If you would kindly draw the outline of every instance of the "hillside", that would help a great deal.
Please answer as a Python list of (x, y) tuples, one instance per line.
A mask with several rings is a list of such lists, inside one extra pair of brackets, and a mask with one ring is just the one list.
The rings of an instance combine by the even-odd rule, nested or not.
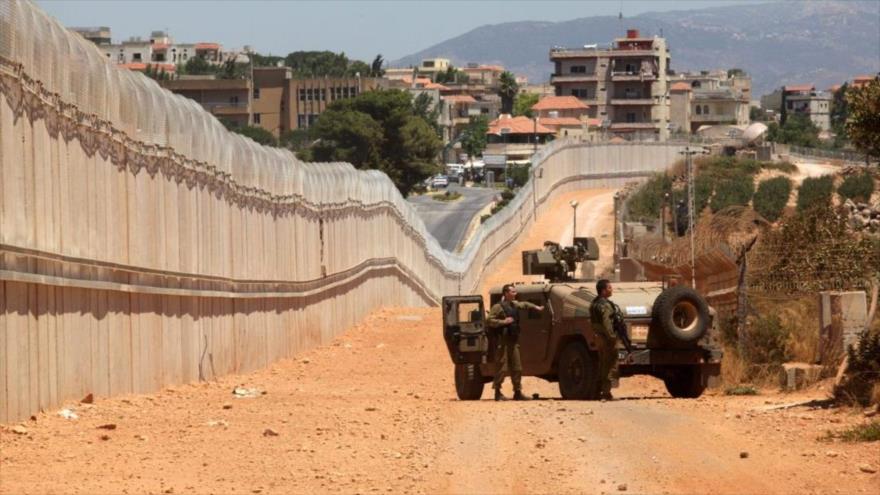
[(484, 26), (392, 62), (391, 66), (404, 67), (418, 63), (421, 59), (435, 56), (449, 58), (458, 66), (468, 62), (499, 63), (516, 73), (525, 75), (533, 82), (547, 81), (552, 70), (547, 54), (552, 46), (578, 46), (594, 43), (606, 44), (629, 28), (636, 28), (649, 35), (662, 33), (668, 39), (672, 57), (672, 68), (677, 71), (718, 68), (741, 67), (751, 73), (756, 97), (784, 84), (812, 82), (822, 89), (857, 75), (880, 72), (880, 1), (827, 1), (823, 2), (782, 2), (682, 11), (645, 13), (622, 21), (613, 16), (583, 17), (564, 22), (526, 21)]

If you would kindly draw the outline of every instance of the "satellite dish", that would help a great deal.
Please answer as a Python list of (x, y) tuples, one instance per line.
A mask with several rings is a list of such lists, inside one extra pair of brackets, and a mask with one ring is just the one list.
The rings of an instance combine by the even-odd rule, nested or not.
[(766, 125), (762, 123), (756, 122), (748, 126), (744, 131), (742, 135), (742, 138), (745, 142), (750, 144), (762, 137), (766, 133), (768, 129)]

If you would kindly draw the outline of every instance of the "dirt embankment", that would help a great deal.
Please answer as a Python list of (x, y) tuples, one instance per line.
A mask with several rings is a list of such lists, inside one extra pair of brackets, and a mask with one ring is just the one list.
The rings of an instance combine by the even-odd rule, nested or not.
[[(331, 343), (255, 373), (169, 389), (157, 394), (98, 400), (92, 405), (70, 404), (79, 418), (65, 420), (55, 411), (39, 415), (36, 420), (4, 428), (0, 437), (0, 493), (397, 493), (792, 493), (876, 493), (880, 475), (859, 468), (880, 469), (880, 444), (825, 443), (816, 439), (826, 432), (866, 421), (859, 413), (846, 410), (768, 409), (776, 405), (810, 398), (809, 394), (735, 398), (712, 394), (696, 400), (671, 400), (659, 381), (646, 378), (624, 379), (613, 402), (560, 402), (556, 385), (525, 378), (525, 389), (548, 399), (525, 403), (489, 401), (471, 402), (456, 401), (450, 364), (441, 336), (438, 308), (391, 308), (379, 311)], [(560, 239), (570, 218), (569, 196), (561, 198), (517, 249), (537, 248), (544, 239)], [(507, 281), (516, 275), (518, 250), (488, 283)], [(240, 384), (266, 393), (237, 399), (231, 391)], [(574, 194), (582, 204), (608, 192)], [(611, 219), (604, 217), (592, 225), (601, 230)]]

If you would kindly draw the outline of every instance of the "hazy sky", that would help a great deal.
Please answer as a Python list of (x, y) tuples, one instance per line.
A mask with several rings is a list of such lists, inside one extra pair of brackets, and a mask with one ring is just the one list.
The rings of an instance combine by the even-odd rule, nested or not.
[(454, 1), (297, 1), (235, 0), (217, 1), (201, 0), (36, 0), (40, 6), (67, 26), (111, 26), (114, 43), (135, 35), (147, 38), (151, 30), (167, 29), (175, 40), (182, 42), (217, 41), (229, 48), (249, 45), (259, 52), (283, 55), (292, 51), (325, 49), (344, 52), (351, 57), (370, 61), (379, 52), (388, 60), (396, 59), (483, 25), (525, 20), (558, 21), (597, 15), (617, 15), (621, 9), (625, 17), (649, 11), (685, 10), (741, 3), (745, 0), (647, 0), (537, 1), (532, 0)]

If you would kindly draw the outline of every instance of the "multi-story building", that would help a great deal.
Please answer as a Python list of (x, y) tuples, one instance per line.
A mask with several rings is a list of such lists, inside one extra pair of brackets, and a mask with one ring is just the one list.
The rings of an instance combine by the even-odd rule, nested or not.
[(670, 90), (669, 94), (671, 131), (675, 133), (694, 133), (703, 126), (728, 125), (743, 127), (749, 124), (749, 112), (751, 92), (751, 78), (742, 72), (714, 71), (702, 71), (698, 73), (684, 73), (670, 76)]
[(438, 73), (447, 71), (451, 65), (451, 61), (449, 59), (441, 58), (431, 58), (429, 59), (423, 59), (418, 69), (419, 74), (425, 75), (434, 80), (434, 76)]
[(193, 78), (191, 79), (184, 79), (160, 81), (161, 85), (166, 89), (194, 100), (219, 119), (231, 122), (236, 126), (252, 125), (253, 121), (253, 113), (252, 98), (253, 94), (251, 81), (247, 79), (219, 79)]
[(99, 46), (112, 44), (111, 35), (111, 28), (104, 26), (99, 27), (72, 27), (71, 30), (81, 35), (81, 36)]
[(783, 107), (782, 115), (786, 118), (790, 115), (799, 114), (808, 116), (813, 123), (822, 131), (829, 132), (831, 128), (830, 119), (830, 114), (832, 95), (828, 93), (816, 91), (814, 86), (810, 85), (801, 85), (797, 86), (786, 86), (782, 91)]
[(598, 136), (598, 129), (601, 124), (599, 120), (588, 116), (589, 107), (576, 97), (572, 96), (549, 96), (540, 100), (531, 107), (535, 115), (535, 120), (541, 125), (556, 132), (556, 136), (560, 138), (574, 138), (587, 141), (591, 141)]
[(110, 30), (107, 26), (97, 28), (75, 28), (73, 29), (87, 39), (94, 42), (110, 61), (133, 70), (145, 70), (148, 65), (171, 73), (175, 72), (178, 64), (184, 64), (196, 56), (213, 65), (219, 65), (248, 50), (224, 51), (219, 43), (210, 42), (190, 43), (176, 43), (166, 31), (152, 31), (149, 39), (143, 39), (139, 37), (132, 37), (117, 44), (111, 43)]
[[(541, 124), (539, 119), (533, 119), (523, 116), (512, 117), (504, 113), (497, 119), (490, 122), (487, 134), (487, 145), (483, 153), (484, 159), (487, 155), (504, 156), (506, 164), (528, 164), (532, 155), (551, 138), (555, 135), (556, 131)], [(487, 162), (487, 168), (492, 168), (491, 164)]]
[(485, 65), (469, 63), (466, 67), (459, 69), (467, 75), (469, 84), (478, 84), (493, 88), (498, 86), (500, 77), (504, 71), (504, 67), (497, 65)]
[(587, 45), (582, 48), (553, 48), (550, 52), (550, 60), (556, 65), (551, 80), (557, 96), (575, 96), (589, 106), (589, 116), (602, 120), (611, 134), (630, 139), (667, 140), (669, 133), (670, 113), (667, 74), (670, 62), (670, 56), (665, 39), (660, 37), (641, 37), (638, 30), (629, 29), (625, 38), (617, 38), (610, 47), (601, 48), (596, 45)]

